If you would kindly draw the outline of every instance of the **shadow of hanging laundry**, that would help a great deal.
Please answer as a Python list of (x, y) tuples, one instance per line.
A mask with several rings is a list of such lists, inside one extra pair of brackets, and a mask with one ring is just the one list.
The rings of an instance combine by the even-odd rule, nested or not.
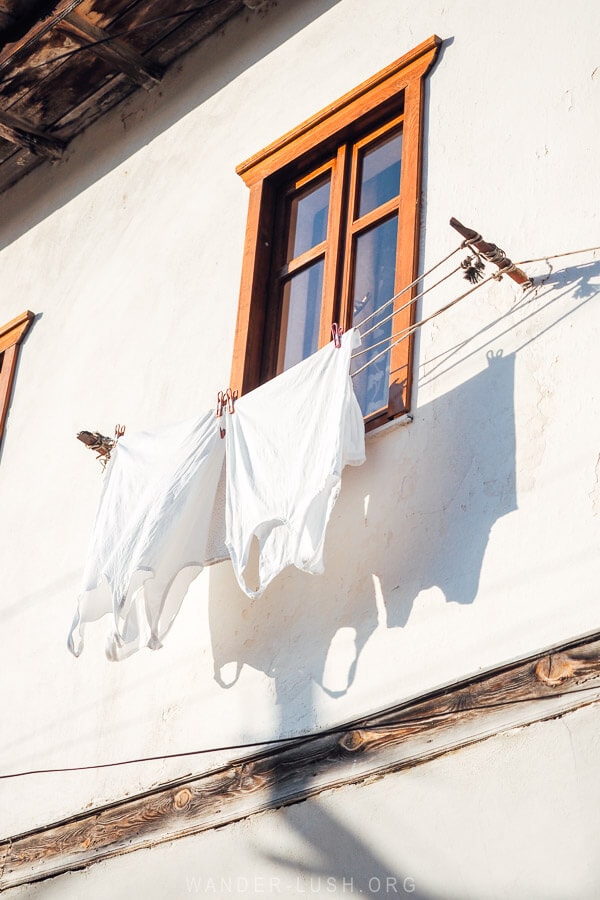
[(447, 601), (465, 604), (473, 602), (477, 595), (481, 570), (492, 527), (500, 518), (517, 509), (516, 486), (516, 450), (514, 400), (515, 355), (488, 351), (486, 369), (422, 409), (418, 418), (425, 418), (431, 431), (425, 454), (404, 481), (401, 493), (412, 494), (411, 518), (402, 520), (402, 502), (398, 506), (396, 542), (403, 550), (397, 567), (383, 561), (379, 575), (386, 604), (388, 626), (406, 625), (414, 599), (424, 590), (438, 586)]
[[(517, 508), (515, 486), (514, 356), (489, 351), (485, 367), (475, 376), (419, 410), (413, 438), (405, 431), (405, 439), (368, 441), (365, 467), (345, 470), (342, 490), (329, 525), (325, 550), (325, 573), (315, 578), (290, 568), (280, 575), (257, 601), (251, 601), (239, 590), (230, 566), (213, 567), (210, 574), (209, 615), (216, 680), (224, 687), (232, 687), (246, 664), (273, 677), (278, 692), (293, 689), (296, 697), (306, 696), (307, 686), (314, 682), (334, 696), (343, 695), (352, 682), (361, 651), (377, 627), (405, 627), (415, 600), (423, 590), (437, 586), (449, 602), (470, 603), (476, 598), (482, 565), (491, 529), (498, 519)], [(323, 677), (332, 660), (329, 648), (343, 636), (345, 677), (338, 674), (329, 684)], [(348, 656), (351, 636), (354, 644), (352, 660)], [(398, 459), (399, 448), (407, 457)], [(411, 444), (416, 437), (418, 449)]]

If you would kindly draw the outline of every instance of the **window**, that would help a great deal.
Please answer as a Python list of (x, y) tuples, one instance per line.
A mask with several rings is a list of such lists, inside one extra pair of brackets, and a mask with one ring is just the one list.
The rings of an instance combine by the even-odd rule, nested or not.
[(0, 327), (0, 442), (1, 442), (9, 405), (16, 368), (19, 346), (34, 317), (32, 312), (26, 311), (5, 325)]
[[(424, 76), (435, 59), (441, 40), (433, 37), (238, 167), (237, 171), (251, 189), (231, 380), (232, 386), (245, 393), (309, 355), (331, 339), (331, 324), (335, 321), (345, 328), (358, 324), (416, 278), (418, 271), (419, 208), (423, 119)], [(355, 378), (355, 388), (369, 428), (409, 409), (412, 345), (410, 337), (379, 358)], [(366, 336), (356, 369), (381, 352), (381, 346), (368, 350), (414, 322), (414, 307), (410, 306)], [(394, 301), (397, 310), (416, 294), (415, 287)], [(370, 320), (375, 324), (386, 314)]]

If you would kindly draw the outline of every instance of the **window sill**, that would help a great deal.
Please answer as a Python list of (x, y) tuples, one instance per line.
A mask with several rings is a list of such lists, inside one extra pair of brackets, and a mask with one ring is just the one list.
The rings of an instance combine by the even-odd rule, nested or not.
[(410, 412), (383, 423), (377, 427), (371, 430), (366, 432), (365, 438), (367, 442), (369, 442), (380, 437), (388, 432), (401, 426), (409, 425), (413, 421), (414, 417)]

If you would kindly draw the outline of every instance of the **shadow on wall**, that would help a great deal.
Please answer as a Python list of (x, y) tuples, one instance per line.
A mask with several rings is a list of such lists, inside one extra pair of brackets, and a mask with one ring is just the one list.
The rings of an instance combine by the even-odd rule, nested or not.
[[(480, 572), (491, 526), (502, 516), (515, 509), (514, 355), (504, 356), (501, 351), (488, 354), (486, 368), (464, 384), (418, 411), (426, 444), (416, 453), (410, 448), (411, 463), (391, 457), (404, 442), (374, 440), (367, 448), (368, 461), (361, 470), (346, 469), (343, 489), (331, 519), (325, 551), (326, 574), (316, 578), (288, 569), (254, 603), (239, 591), (230, 566), (215, 567), (211, 572), (209, 607), (216, 679), (225, 687), (235, 683), (243, 665), (249, 665), (280, 681), (314, 681), (333, 695), (343, 693), (351, 683), (360, 652), (377, 626), (405, 627), (416, 597), (425, 589), (438, 586), (448, 601), (471, 603), (477, 594)], [(333, 688), (324, 684), (323, 673), (332, 642), (343, 627), (354, 631), (353, 646), (347, 647), (348, 667), (345, 684)], [(228, 596), (225, 614), (222, 597)], [(371, 492), (365, 500), (365, 486)]]
[[(438, 586), (450, 602), (473, 603), (491, 527), (499, 518), (515, 509), (514, 354), (488, 353), (484, 370), (464, 384), (419, 410), (417, 429), (427, 436), (422, 452), (409, 451), (414, 463), (408, 470), (404, 459), (389, 456), (410, 443), (410, 430), (403, 431), (406, 441), (380, 440), (369, 442), (365, 467), (346, 470), (343, 489), (330, 524), (326, 549), (326, 574), (315, 578), (293, 570), (284, 572), (258, 601), (250, 601), (237, 587), (230, 565), (211, 570), (209, 606), (216, 679), (224, 686), (232, 686), (246, 664), (273, 677), (280, 735), (288, 735), (310, 727), (321, 688), (334, 696), (344, 694), (352, 682), (360, 653), (376, 627), (405, 627), (416, 598), (425, 587)], [(300, 849), (288, 856), (274, 854), (269, 846), (256, 847), (271, 871), (289, 873), (296, 894), (354, 893), (369, 896), (403, 896), (434, 900), (388, 852), (379, 853), (369, 838), (372, 828), (359, 803), (350, 821), (331, 816), (318, 799), (279, 810), (280, 826), (292, 832)], [(324, 676), (328, 656), (334, 648), (336, 655), (347, 652), (347, 673), (337, 692), (326, 686)], [(340, 634), (353, 632), (353, 640), (340, 647)], [(366, 504), (365, 485), (371, 492)], [(381, 471), (393, 474), (382, 479)]]
[[(492, 526), (502, 517), (517, 509), (514, 382), (516, 352), (576, 311), (599, 292), (600, 262), (550, 272), (506, 313), (428, 363), (420, 381), (427, 383), (472, 356), (483, 361), (480, 373), (418, 410), (417, 421), (399, 434), (368, 440), (366, 465), (359, 469), (346, 468), (341, 494), (330, 521), (325, 551), (326, 574), (313, 578), (290, 568), (280, 575), (258, 601), (250, 601), (239, 589), (230, 566), (215, 566), (210, 573), (209, 614), (216, 681), (224, 687), (232, 687), (245, 664), (273, 677), (279, 705), (286, 709), (291, 695), (297, 699), (288, 727), (294, 732), (312, 723), (311, 685), (317, 685), (334, 697), (343, 695), (352, 683), (360, 653), (377, 627), (406, 627), (416, 598), (425, 590), (438, 588), (448, 602), (471, 604), (477, 596), (482, 566)], [(531, 335), (513, 352), (504, 354), (497, 344), (518, 325)], [(337, 673), (333, 681), (328, 675), (328, 659), (335, 656)], [(530, 332), (538, 315), (544, 315), (544, 325)], [(562, 301), (568, 296), (579, 302), (566, 307)]]
[(328, 812), (317, 801), (311, 803), (309, 810), (304, 803), (279, 812), (285, 817), (285, 825), (302, 839), (309, 862), (302, 862), (272, 853), (267, 847), (262, 852), (263, 858), (270, 863), (292, 871), (294, 878), (295, 893), (322, 896), (328, 894), (361, 894), (365, 896), (404, 896), (419, 900), (433, 900), (432, 895), (423, 893), (411, 875), (403, 872), (393, 871), (377, 853), (357, 836), (364, 826), (360, 806), (356, 810), (352, 826), (357, 830), (350, 830), (347, 823), (342, 823)]
[[(472, 603), (476, 598), (484, 556), (493, 524), (517, 508), (514, 392), (515, 354), (497, 349), (498, 339), (515, 327), (515, 312), (522, 324), (569, 293), (579, 301), (521, 345), (533, 340), (599, 292), (590, 278), (600, 276), (600, 263), (548, 275), (542, 287), (528, 293), (512, 310), (492, 323), (484, 329), (429, 362), (422, 380), (431, 380), (472, 354), (483, 360), (480, 373), (418, 410), (418, 421), (393, 439), (370, 439), (364, 468), (346, 470), (343, 489), (332, 517), (326, 547), (326, 574), (318, 579), (293, 571), (284, 572), (258, 601), (250, 602), (237, 588), (230, 566), (215, 567), (211, 572), (209, 609), (216, 678), (225, 688), (235, 683), (244, 665), (249, 665), (274, 678), (280, 735), (294, 734), (311, 725), (310, 719), (319, 702), (319, 687), (341, 696), (351, 685), (360, 653), (376, 627), (405, 627), (416, 599), (422, 591), (436, 586), (449, 602)], [(280, 824), (300, 839), (302, 849), (289, 856), (274, 854), (270, 846), (256, 847), (268, 864), (293, 875), (297, 893), (320, 895), (349, 891), (368, 895), (402, 895), (434, 900), (396, 858), (374, 850), (369, 816), (358, 802), (351, 821), (334, 818), (318, 799), (280, 810)], [(338, 639), (342, 631), (352, 636), (345, 682), (337, 691), (326, 688), (324, 678), (329, 652), (340, 649)], [(228, 682), (222, 673), (230, 667)], [(436, 841), (435, 828), (429, 839)]]

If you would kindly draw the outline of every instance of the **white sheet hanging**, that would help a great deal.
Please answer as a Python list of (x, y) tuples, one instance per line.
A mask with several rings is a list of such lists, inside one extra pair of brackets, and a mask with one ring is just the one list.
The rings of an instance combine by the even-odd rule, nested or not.
[(224, 460), (225, 442), (220, 438), (218, 423), (212, 410), (201, 418), (148, 432), (126, 435), (119, 442), (107, 467), (85, 567), (82, 588), (68, 642), (70, 650), (78, 657), (82, 649), (85, 624), (112, 612), (112, 628), (107, 640), (106, 655), (113, 659), (123, 658), (143, 646), (158, 648), (173, 622), (190, 582), (204, 565), (227, 557), (224, 541), (224, 513), (215, 509), (215, 498)]
[[(248, 596), (257, 597), (283, 568), (291, 564), (310, 573), (323, 572), (323, 548), (327, 523), (339, 492), (342, 469), (348, 464), (361, 465), (365, 458), (364, 422), (349, 374), (351, 351), (361, 343), (358, 331), (354, 329), (344, 334), (339, 350), (332, 341), (324, 348), (238, 400), (233, 414), (226, 414), (227, 463), (226, 542), (238, 582)], [(259, 584), (255, 590), (246, 585), (245, 574), (253, 536), (259, 543)]]

